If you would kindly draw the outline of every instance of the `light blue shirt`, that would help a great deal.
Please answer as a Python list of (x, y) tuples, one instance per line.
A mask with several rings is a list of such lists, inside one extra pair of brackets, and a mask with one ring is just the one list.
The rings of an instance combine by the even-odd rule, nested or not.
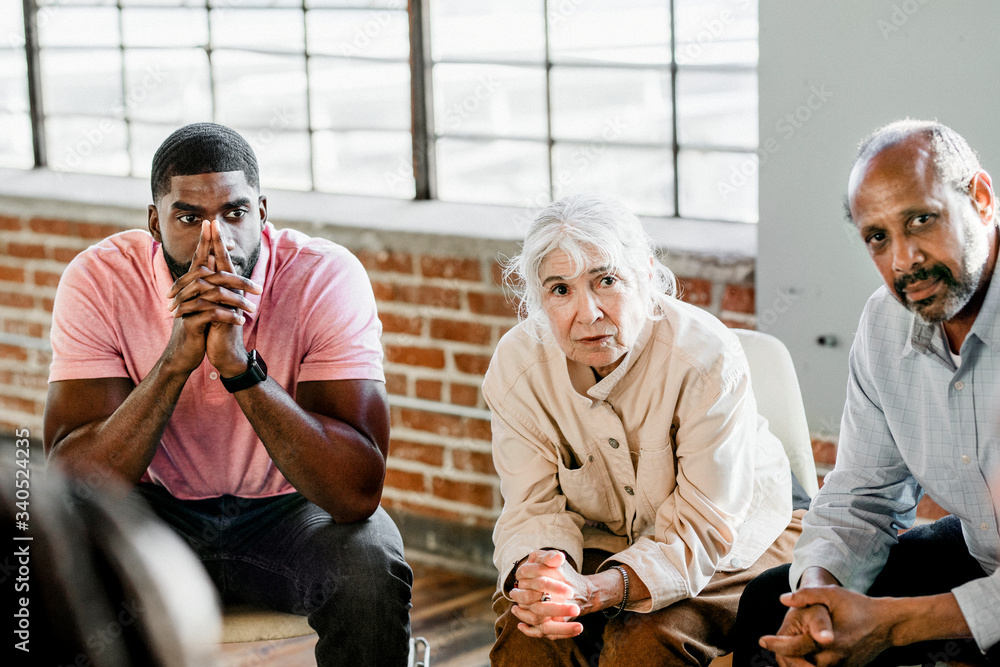
[(961, 363), (956, 367), (940, 325), (926, 325), (905, 309), (883, 285), (867, 302), (850, 355), (850, 373), (836, 465), (812, 504), (795, 550), (790, 579), (794, 590), (805, 568), (817, 565), (830, 571), (846, 588), (865, 592), (885, 564), (890, 546), (896, 543), (898, 530), (913, 525), (917, 503), (926, 490), (944, 509), (960, 519), (969, 551), (989, 574), (952, 590), (980, 649), (985, 651), (1000, 642), (1000, 539), (995, 498), (1000, 499), (1000, 278), (992, 280), (983, 306), (960, 351)]

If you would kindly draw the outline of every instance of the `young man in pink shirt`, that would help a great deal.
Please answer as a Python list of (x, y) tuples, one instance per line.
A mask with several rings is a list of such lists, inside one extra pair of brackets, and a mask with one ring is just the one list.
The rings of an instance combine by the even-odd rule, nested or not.
[(235, 131), (217, 124), (201, 123), (181, 128), (162, 143), (153, 160), (148, 230), (119, 232), (80, 254), (65, 271), (58, 288), (51, 335), (53, 355), (44, 421), (46, 455), (72, 473), (116, 477), (132, 484), (160, 516), (188, 541), (214, 580), (225, 603), (249, 603), (308, 616), (319, 637), (315, 652), (319, 665), (400, 665), (407, 660), (411, 575), (396, 526), (379, 506), (389, 439), (388, 407), (381, 364), (380, 325), (370, 284), (357, 258), (336, 244), (272, 226), (267, 220), (266, 198), (259, 193), (257, 161), (250, 147)]

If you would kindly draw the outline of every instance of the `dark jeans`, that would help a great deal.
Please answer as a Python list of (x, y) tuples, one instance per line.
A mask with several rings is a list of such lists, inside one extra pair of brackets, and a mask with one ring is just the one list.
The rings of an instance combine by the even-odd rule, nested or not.
[[(873, 597), (911, 597), (944, 593), (968, 581), (986, 576), (980, 565), (969, 553), (963, 537), (960, 522), (956, 517), (948, 516), (934, 523), (918, 526), (901, 535), (897, 544), (891, 548), (886, 564), (867, 594)], [(772, 653), (760, 647), (758, 641), (761, 636), (774, 633), (780, 628), (787, 609), (777, 598), (789, 590), (789, 565), (783, 565), (765, 572), (748, 585), (741, 599), (734, 633), (736, 644), (733, 667), (760, 667), (777, 664)], [(871, 665), (933, 665), (937, 662), (959, 661), (980, 664), (1000, 664), (997, 647), (984, 658), (973, 639), (922, 642), (886, 650)]]
[(178, 500), (158, 485), (142, 483), (136, 489), (158, 515), (188, 542), (216, 585), (224, 604), (247, 604), (306, 616), (319, 636), (315, 651), (318, 665), (389, 665), (396, 667), (407, 663), (412, 572), (404, 560), (402, 540), (394, 523), (381, 508), (365, 522), (335, 524), (330, 515), (297, 493), (275, 497), (252, 499), (229, 496), (193, 501)]

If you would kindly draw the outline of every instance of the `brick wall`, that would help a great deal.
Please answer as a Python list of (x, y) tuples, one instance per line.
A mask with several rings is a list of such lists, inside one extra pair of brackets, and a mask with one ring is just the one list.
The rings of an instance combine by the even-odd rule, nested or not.
[[(509, 256), (517, 251), (516, 243), (338, 227), (280, 221), (276, 225), (296, 227), (312, 235), (326, 237), (345, 245), (357, 255), (370, 275), (384, 329), (385, 371), (391, 405), (392, 439), (383, 503), (392, 512), (445, 521), (482, 532), (491, 529), (501, 507), (499, 484), (491, 461), (489, 418), (479, 388), (497, 340), (516, 323), (515, 311), (500, 289), (498, 255)], [(24, 427), (40, 440), (47, 371), (51, 357), (47, 343), (54, 293), (62, 270), (73, 256), (100, 238), (145, 221), (145, 211), (120, 211), (110, 223), (92, 222), (93, 213), (76, 219), (38, 215), (38, 206), (0, 201), (0, 434)], [(753, 261), (670, 255), (666, 261), (680, 277), (684, 299), (714, 313), (730, 326), (754, 327)]]

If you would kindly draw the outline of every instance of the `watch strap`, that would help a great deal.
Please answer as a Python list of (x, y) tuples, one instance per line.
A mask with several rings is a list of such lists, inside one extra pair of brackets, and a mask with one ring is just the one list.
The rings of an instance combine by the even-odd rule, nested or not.
[(244, 373), (230, 378), (220, 377), (222, 384), (229, 393), (234, 393), (254, 386), (267, 379), (267, 366), (256, 350), (252, 350), (248, 354), (247, 360), (248, 368)]

